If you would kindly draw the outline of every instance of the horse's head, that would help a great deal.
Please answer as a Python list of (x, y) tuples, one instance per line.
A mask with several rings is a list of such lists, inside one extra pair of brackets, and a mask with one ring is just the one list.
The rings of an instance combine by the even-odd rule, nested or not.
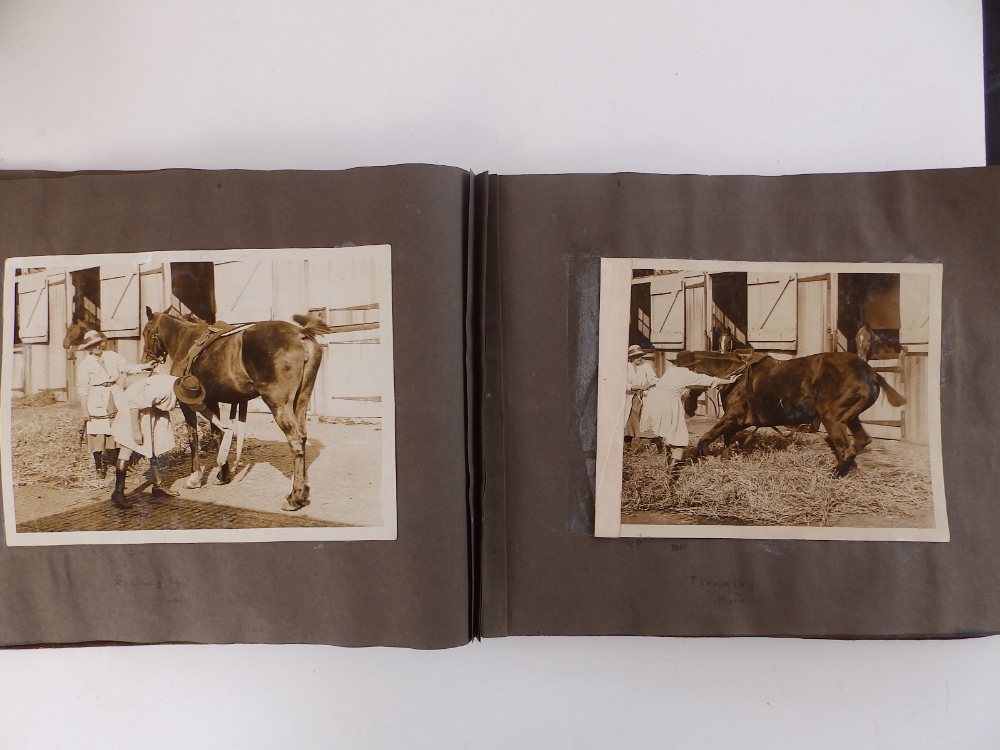
[(144, 348), (142, 358), (143, 363), (154, 361), (161, 363), (165, 361), (168, 353), (159, 329), (163, 313), (153, 313), (148, 305), (145, 309), (147, 321), (142, 333)]
[(74, 319), (70, 326), (68, 327), (62, 344), (64, 349), (69, 350), (71, 347), (79, 345), (83, 340), (84, 335), (91, 330), (97, 330), (98, 326), (82, 319)]

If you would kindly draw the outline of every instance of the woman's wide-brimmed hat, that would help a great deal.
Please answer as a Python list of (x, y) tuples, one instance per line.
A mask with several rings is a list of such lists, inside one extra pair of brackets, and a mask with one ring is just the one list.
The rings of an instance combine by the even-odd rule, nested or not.
[(186, 375), (176, 380), (173, 387), (175, 395), (179, 401), (188, 404), (194, 404), (203, 403), (205, 396), (205, 391), (204, 387), (196, 376), (192, 375)]
[(97, 330), (90, 330), (84, 335), (83, 342), (78, 346), (78, 350), (85, 350), (90, 348), (103, 341), (107, 341), (107, 337), (104, 334)]
[(628, 350), (628, 359), (632, 359), (638, 357), (644, 357), (645, 353), (641, 347), (637, 345), (631, 345)]

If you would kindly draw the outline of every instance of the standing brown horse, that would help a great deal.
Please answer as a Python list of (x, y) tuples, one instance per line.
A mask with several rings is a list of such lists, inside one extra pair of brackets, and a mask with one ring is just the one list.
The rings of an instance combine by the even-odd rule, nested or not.
[[(244, 330), (215, 340), (197, 354), (189, 370), (205, 386), (207, 407), (218, 417), (218, 403), (240, 404), (260, 396), (270, 409), (278, 425), (286, 436), (294, 456), (294, 471), (291, 490), (282, 509), (295, 512), (308, 504), (309, 490), (305, 466), (306, 412), (322, 358), (322, 349), (315, 337), (333, 330), (315, 317), (294, 316), (299, 325), (281, 321), (266, 321), (253, 324)], [(171, 374), (179, 376), (185, 373), (190, 352), (210, 328), (207, 323), (184, 319), (164, 313), (154, 313), (146, 306), (147, 323), (143, 331), (144, 361), (163, 360), (168, 354), (173, 361)], [(192, 458), (192, 472), (188, 486), (200, 486), (202, 477), (198, 445), (197, 414), (181, 403), (188, 427)], [(219, 471), (220, 481), (229, 481), (228, 456)]]

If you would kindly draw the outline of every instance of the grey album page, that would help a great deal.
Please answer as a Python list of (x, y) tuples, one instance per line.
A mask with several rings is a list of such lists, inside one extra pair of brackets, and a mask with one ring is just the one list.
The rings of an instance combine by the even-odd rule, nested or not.
[(1000, 399), (991, 387), (1000, 345), (993, 311), (998, 285), (1000, 170), (971, 170), (765, 177), (618, 175), (516, 176), (494, 178), (486, 258), (488, 310), (484, 434), (492, 436), (483, 509), (483, 631), (486, 636), (618, 634), (687, 636), (958, 637), (1000, 632), (1000, 601), (990, 594), (1000, 583), (1000, 510), (995, 421)]
[(13, 173), (0, 180), (0, 246), (4, 259), (2, 401), (3, 542), (0, 546), (0, 643), (6, 645), (98, 642), (315, 643), (443, 648), (467, 643), (471, 635), (465, 391), (465, 299), (470, 177), (463, 170), (426, 165), (328, 172), (167, 171), (144, 173), (64, 174)]

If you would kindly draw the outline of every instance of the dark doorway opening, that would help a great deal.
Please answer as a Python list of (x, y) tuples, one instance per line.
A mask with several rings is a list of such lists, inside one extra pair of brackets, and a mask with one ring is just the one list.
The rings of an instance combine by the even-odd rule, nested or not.
[(848, 351), (857, 353), (856, 337), (860, 329), (867, 324), (874, 334), (873, 354), (886, 354), (899, 353), (900, 313), (899, 303), (900, 293), (899, 274), (887, 273), (846, 273), (838, 276), (838, 332), (846, 339)]
[(206, 322), (215, 323), (216, 308), (215, 293), (214, 264), (210, 262), (176, 262), (170, 264), (171, 272), (171, 292), (174, 305), (182, 315), (192, 313)]
[(746, 272), (726, 272), (712, 274), (712, 348), (717, 351), (719, 344), (719, 337), (727, 330), (740, 346), (747, 345), (748, 307), (747, 276)]
[(629, 338), (628, 345), (637, 345), (645, 349), (653, 348), (650, 338), (651, 328), (651, 300), (649, 283), (633, 283), (631, 289)]
[(101, 314), (101, 295), (100, 272), (99, 267), (95, 267), (71, 272), (70, 275), (74, 290), (72, 316), (73, 321), (83, 321), (99, 327)]

